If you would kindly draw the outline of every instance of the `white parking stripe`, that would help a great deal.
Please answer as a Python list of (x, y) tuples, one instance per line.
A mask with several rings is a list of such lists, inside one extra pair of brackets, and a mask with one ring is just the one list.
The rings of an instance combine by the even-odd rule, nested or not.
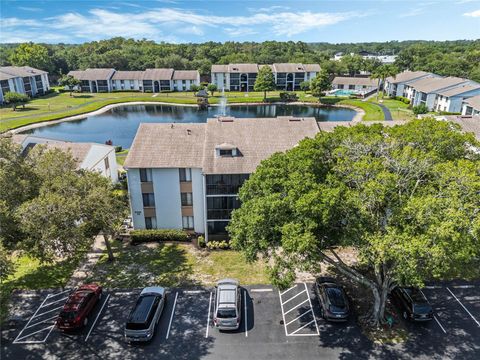
[(57, 311), (63, 308), (63, 305), (59, 306), (50, 310), (44, 312), (37, 315), (35, 316), (38, 317), (43, 316), (45, 314), (50, 313), (54, 311)]
[(291, 309), (284, 313), (286, 315), (292, 311), (299, 307), (305, 303), (309, 301), (309, 299), (308, 299), (304, 301)]
[[(52, 325), (45, 328), (39, 330), (32, 333), (30, 333), (15, 340), (14, 343), (18, 343), (22, 342), (23, 343), (27, 343), (19, 340), (21, 340), (28, 337), (44, 331), (48, 329), (52, 330), (51, 329), (56, 325)], [(42, 341), (39, 342), (43, 342), (47, 339), (46, 338)]]
[(168, 339), (171, 326), (175, 310), (176, 306), (176, 304), (178, 296), (178, 291), (175, 296), (175, 298), (172, 311), (171, 314), (169, 324), (166, 335), (166, 339)]
[(51, 294), (47, 295), (47, 299), (52, 298), (65, 293), (68, 292), (72, 291), (70, 290), (72, 289), (68, 289), (66, 290), (65, 290), (61, 292), (53, 294)]
[(274, 289), (270, 289), (264, 288), (266, 289), (251, 289), (250, 292), (272, 292), (273, 290)]
[(284, 327), (285, 331), (285, 335), (288, 336), (287, 328), (286, 325), (285, 314), (283, 310), (282, 300), (280, 290), (279, 292), (279, 298), (281, 309), (283, 320)]
[(59, 316), (57, 315), (54, 316), (46, 319), (45, 320), (34, 323), (24, 328), (27, 329), (33, 327), (46, 322), (56, 319)]
[(42, 307), (48, 298), (48, 295), (43, 301), (39, 307), (37, 309), (33, 315), (29, 320), (25, 326), (19, 333), (13, 342), (14, 343), (16, 343), (20, 336), (26, 328), (30, 325), (31, 321), (35, 318), (38, 312)]
[(182, 292), (185, 294), (198, 294), (206, 292), (205, 290), (187, 290)]
[[(447, 333), (446, 331), (438, 319), (434, 314), (433, 316), (434, 318), (437, 323), (441, 329), (446, 335)], [(426, 296), (421, 289), (420, 291), (425, 298), (426, 299), (428, 300)]]
[(207, 324), (206, 333), (205, 337), (208, 338), (209, 329), (210, 323), (210, 315), (211, 307), (212, 297), (213, 293), (211, 292), (210, 291), (209, 306), (208, 311)]
[(295, 285), (290, 288), (286, 290), (279, 294), (282, 296), (285, 294), (289, 291), (295, 288), (297, 285)]
[(475, 288), (475, 285), (459, 285), (455, 286), (451, 286), (454, 288), (463, 289)]
[(60, 302), (65, 302), (68, 298), (69, 297), (66, 297), (62, 298), (62, 299), (51, 302), (44, 304), (43, 308), (44, 307), (46, 307), (54, 304)]
[(460, 301), (451, 290), (448, 287), (446, 288), (457, 301), (470, 316), (476, 323), (480, 328), (480, 323), (470, 312)]
[(312, 323), (315, 322), (315, 319), (306, 324), (301, 327), (290, 334), (288, 335), (293, 335), (297, 333), (298, 332)]
[(85, 339), (85, 343), (87, 341), (97, 321), (105, 306), (110, 296), (110, 294), (109, 293), (105, 300), (102, 306), (93, 323)]
[(286, 324), (287, 326), (297, 320), (304, 316), (304, 315), (309, 313), (313, 311), (314, 310), (310, 309), (306, 311), (299, 316), (292, 320)]
[(291, 298), (282, 303), (282, 305), (285, 305), (286, 304), (297, 297), (301, 295), (305, 292), (307, 291), (305, 290), (303, 290), (303, 291), (297, 294)]
[(245, 322), (244, 320), (245, 326), (245, 336), (248, 337), (248, 321), (247, 304), (247, 296), (246, 298), (247, 293), (245, 289), (244, 291), (244, 299), (245, 317)]
[[(310, 306), (311, 310), (312, 308), (312, 314), (313, 312), (313, 307), (311, 301), (310, 294), (309, 294), (307, 286), (305, 282), (304, 281), (305, 290), (307, 293)], [(313, 317), (314, 319), (317, 332), (317, 335), (320, 335), (319, 329), (316, 320), (315, 314), (313, 314)]]

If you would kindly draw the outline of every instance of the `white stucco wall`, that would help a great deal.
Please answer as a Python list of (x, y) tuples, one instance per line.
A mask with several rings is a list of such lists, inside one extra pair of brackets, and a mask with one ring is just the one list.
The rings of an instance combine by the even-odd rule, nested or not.
[(178, 168), (169, 168), (167, 169), (152, 169), (152, 174), (155, 202), (156, 214), (157, 228), (183, 229), (182, 219), (180, 189), (179, 172)]
[(205, 199), (203, 179), (203, 175), (201, 169), (196, 168), (192, 168), (192, 187), (193, 205), (194, 227), (194, 231), (198, 233), (205, 233)]
[[(113, 183), (118, 182), (118, 167), (116, 161), (115, 153), (115, 149), (113, 146), (103, 145), (93, 145), (84, 161), (82, 162), (81, 167), (88, 170), (98, 172), (104, 176), (110, 178)], [(108, 158), (109, 168), (107, 171), (105, 162), (105, 158)]]
[(128, 190), (130, 202), (130, 206), (134, 228), (137, 229), (145, 229), (145, 222), (143, 210), (143, 202), (141, 189), (140, 182), (140, 176), (139, 169), (128, 169), (127, 176), (128, 186)]

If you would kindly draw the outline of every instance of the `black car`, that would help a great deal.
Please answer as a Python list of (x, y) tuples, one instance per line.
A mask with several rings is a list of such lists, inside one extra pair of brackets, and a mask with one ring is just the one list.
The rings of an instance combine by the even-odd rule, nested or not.
[(329, 321), (347, 321), (350, 313), (348, 298), (342, 286), (338, 285), (333, 278), (317, 278), (316, 280), (315, 287), (321, 308), (321, 314), (323, 318)]
[(399, 308), (402, 313), (403, 318), (418, 321), (428, 321), (433, 319), (433, 311), (432, 307), (420, 289), (413, 287), (403, 287), (397, 286), (392, 290), (391, 295), (393, 300)]

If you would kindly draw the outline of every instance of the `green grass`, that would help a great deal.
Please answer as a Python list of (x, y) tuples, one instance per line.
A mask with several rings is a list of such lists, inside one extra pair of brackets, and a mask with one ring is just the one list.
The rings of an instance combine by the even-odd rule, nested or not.
[(126, 149), (116, 153), (116, 158), (117, 164), (123, 166), (124, 163), (128, 154), (129, 150), (130, 149)]
[(243, 284), (252, 284), (269, 283), (264, 270), (264, 264), (260, 262), (252, 264), (248, 264), (241, 253), (229, 250), (225, 251), (214, 251), (210, 252), (196, 250), (191, 244), (174, 244), (154, 243), (147, 245), (129, 246), (124, 247), (118, 242), (114, 242), (115, 262), (109, 262), (106, 254), (99, 260), (89, 280), (97, 282), (105, 286), (114, 288), (141, 287), (157, 284), (169, 287), (208, 285), (214, 284), (221, 277), (235, 277)]
[(409, 105), (403, 102), (398, 100), (394, 100), (387, 97), (383, 98), (381, 92), (379, 95), (379, 101), (377, 101), (376, 95), (368, 100), (371, 103), (375, 104), (380, 103), (384, 105), (389, 109), (394, 120), (411, 120), (414, 116), (413, 112), (409, 108), (408, 110)]
[(63, 287), (68, 281), (76, 268), (83, 257), (83, 252), (71, 259), (65, 260), (53, 263), (42, 263), (38, 260), (27, 255), (14, 256), (13, 260), (15, 272), (7, 278), (0, 286), (0, 324), (8, 314), (9, 303), (9, 299), (13, 290), (33, 290), (55, 288)]

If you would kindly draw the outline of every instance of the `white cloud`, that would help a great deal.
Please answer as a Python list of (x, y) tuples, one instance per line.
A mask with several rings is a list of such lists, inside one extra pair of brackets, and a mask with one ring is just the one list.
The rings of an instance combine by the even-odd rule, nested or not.
[(409, 17), (417, 16), (422, 14), (426, 11), (425, 10), (424, 8), (415, 8), (409, 11), (398, 15), (398, 17), (402, 18)]
[(259, 8), (249, 8), (247, 9), (251, 12), (268, 12), (282, 10), (288, 10), (291, 8), (287, 6), (278, 5), (274, 5), (274, 6)]
[(475, 10), (477, 11), (468, 12), (463, 14), (464, 16), (471, 17), (480, 17), (480, 10)]
[(44, 9), (33, 7), (21, 6), (17, 6), (17, 9), (25, 11), (36, 12), (42, 12), (43, 10)]
[[(234, 37), (263, 33), (281, 37), (289, 37), (338, 23), (355, 17), (366, 16), (356, 12), (332, 13), (305, 11), (281, 11), (259, 12), (244, 16), (221, 16), (202, 13), (191, 10), (172, 8), (156, 8), (145, 10), (136, 10), (128, 13), (102, 8), (94, 8), (83, 14), (75, 12), (71, 12), (37, 21), (28, 19), (8, 18), (1, 20), (2, 29), (11, 33), (26, 27), (40, 26), (44, 35), (51, 33), (52, 39), (69, 36), (72, 41), (96, 40), (119, 36), (135, 38), (145, 38), (157, 41), (181, 41), (175, 34), (185, 34), (199, 36), (203, 36), (208, 28), (212, 28), (229, 36)], [(35, 33), (25, 34), (27, 39), (31, 41), (40, 41)]]

